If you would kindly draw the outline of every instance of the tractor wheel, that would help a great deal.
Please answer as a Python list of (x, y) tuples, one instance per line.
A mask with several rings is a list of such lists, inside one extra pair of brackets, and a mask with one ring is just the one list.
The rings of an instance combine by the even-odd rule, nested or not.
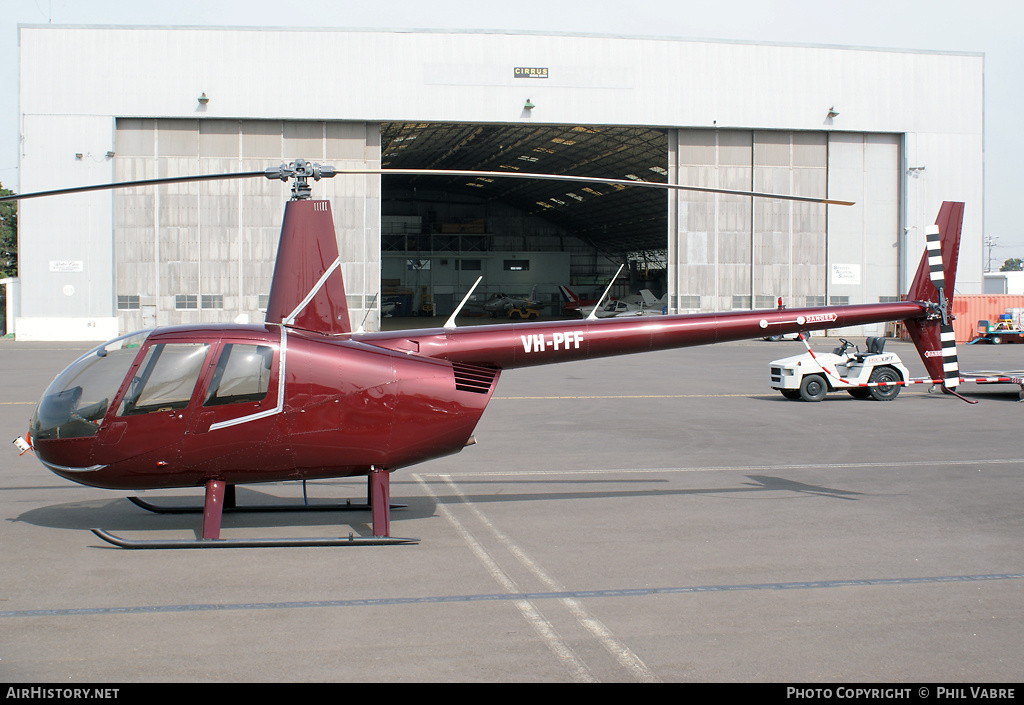
[(997, 344), (995, 345), (1001, 344), (1002, 340), (1001, 336), (997, 335), (994, 335), (989, 338), (991, 344)]
[(827, 383), (822, 375), (814, 374), (804, 376), (799, 390), (800, 396), (804, 401), (816, 402), (824, 399), (828, 391)]
[(897, 370), (891, 367), (886, 366), (875, 369), (870, 376), (869, 382), (884, 385), (878, 386), (870, 387), (870, 394), (875, 400), (882, 401), (890, 401), (896, 398), (902, 386), (890, 383), (902, 382), (902, 378)]

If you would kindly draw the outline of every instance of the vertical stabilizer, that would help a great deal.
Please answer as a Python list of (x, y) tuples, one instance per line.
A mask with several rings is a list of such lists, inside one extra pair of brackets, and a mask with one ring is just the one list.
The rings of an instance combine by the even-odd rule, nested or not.
[(266, 316), (267, 323), (279, 323), (307, 330), (329, 334), (343, 334), (351, 331), (339, 255), (330, 204), (324, 200), (290, 200), (286, 206)]
[(944, 387), (952, 389), (959, 384), (959, 371), (951, 312), (964, 208), (964, 203), (944, 202), (934, 225), (926, 228), (927, 246), (908, 294), (908, 300), (931, 303), (933, 313), (926, 319), (906, 321), (906, 326), (932, 380), (941, 380)]

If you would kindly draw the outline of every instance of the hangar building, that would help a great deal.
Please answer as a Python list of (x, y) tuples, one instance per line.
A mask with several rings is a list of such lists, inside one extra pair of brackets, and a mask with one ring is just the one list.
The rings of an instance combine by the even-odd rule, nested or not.
[[(540, 33), (22, 25), (19, 30), (20, 192), (156, 177), (258, 171), (300, 158), (347, 169), (422, 168), (570, 174), (854, 200), (848, 207), (693, 192), (481, 177), (342, 175), (314, 183), (314, 198), (331, 200), (353, 326), (378, 327), (382, 298), (397, 302), (403, 312), (446, 315), (480, 274), (479, 300), (494, 292), (531, 294), (557, 308), (558, 284), (586, 294), (601, 289), (622, 262), (631, 265), (614, 294), (650, 287), (672, 313), (773, 307), (779, 296), (790, 306), (887, 301), (904, 294), (924, 246), (924, 232), (944, 199), (967, 202), (957, 291), (982, 291), (983, 54)], [(256, 178), (81, 193), (19, 203), (19, 279), (7, 283), (15, 335), (20, 340), (101, 340), (150, 325), (263, 319), (287, 185)]]

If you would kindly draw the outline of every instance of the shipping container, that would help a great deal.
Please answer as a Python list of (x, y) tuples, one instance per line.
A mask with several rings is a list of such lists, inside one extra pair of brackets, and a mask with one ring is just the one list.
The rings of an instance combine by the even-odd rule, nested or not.
[(953, 325), (956, 343), (967, 343), (975, 337), (979, 320), (996, 321), (1002, 315), (1015, 309), (1024, 308), (1024, 295), (990, 295), (986, 294), (966, 295), (957, 294), (953, 299), (952, 312), (954, 318)]

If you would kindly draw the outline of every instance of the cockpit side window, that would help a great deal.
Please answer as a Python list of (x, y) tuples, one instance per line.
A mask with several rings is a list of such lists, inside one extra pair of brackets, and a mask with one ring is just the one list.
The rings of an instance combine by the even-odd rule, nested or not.
[(273, 359), (273, 348), (262, 345), (238, 344), (227, 344), (222, 351), (212, 378), (204, 403), (206, 407), (246, 402), (261, 402), (267, 395)]
[(127, 416), (187, 408), (209, 348), (209, 344), (191, 343), (154, 344), (146, 352), (142, 362), (118, 410), (118, 416)]

